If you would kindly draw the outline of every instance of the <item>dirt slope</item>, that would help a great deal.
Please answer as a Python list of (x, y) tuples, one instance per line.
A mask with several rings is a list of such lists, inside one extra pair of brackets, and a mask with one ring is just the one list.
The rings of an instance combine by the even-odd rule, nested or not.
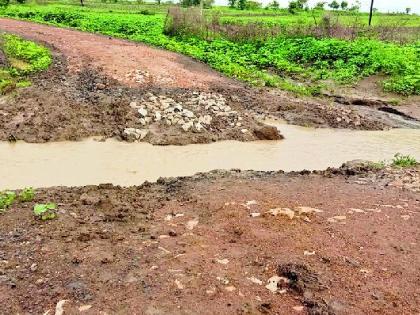
[[(123, 188), (107, 185), (39, 190), (35, 202), (14, 205), (0, 218), (0, 314), (42, 314), (48, 310), (53, 311), (59, 300), (68, 300), (64, 305), (65, 314), (350, 314), (416, 314), (420, 307), (419, 241), (420, 207), (419, 168), (393, 172), (385, 171), (361, 171), (346, 168), (318, 175), (244, 172), (214, 172), (183, 179), (168, 179), (139, 187)], [(58, 219), (47, 222), (37, 221), (32, 215), (32, 203), (54, 201), (59, 205)]]

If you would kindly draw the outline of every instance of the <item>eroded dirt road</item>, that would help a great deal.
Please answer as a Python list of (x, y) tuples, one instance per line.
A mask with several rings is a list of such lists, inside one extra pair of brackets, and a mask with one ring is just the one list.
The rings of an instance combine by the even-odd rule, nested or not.
[(10, 32), (48, 45), (54, 53), (54, 65), (47, 71), (33, 78), (33, 86), (2, 98), (0, 105), (0, 140), (24, 140), (30, 142), (40, 142), (64, 140), (78, 140), (88, 136), (115, 137), (119, 139), (145, 141), (155, 144), (175, 144), (204, 143), (226, 139), (245, 141), (261, 139), (280, 139), (275, 129), (267, 129), (257, 122), (256, 116), (274, 115), (294, 124), (312, 126), (373, 130), (379, 130), (391, 127), (415, 127), (417, 123), (383, 111), (386, 105), (374, 103), (366, 106), (336, 102), (331, 98), (297, 98), (279, 90), (251, 88), (219, 74), (203, 64), (181, 55), (131, 42), (99, 35), (9, 19), (0, 19), (0, 31)]
[[(43, 314), (49, 310), (53, 313), (57, 302), (67, 300), (63, 306), (66, 314), (416, 314), (420, 306), (419, 242), (420, 206), (420, 169), (376, 171), (346, 167), (318, 174), (237, 172), (211, 172), (187, 178), (161, 180), (157, 183), (128, 188), (106, 185), (71, 188), (60, 187), (39, 191), (33, 202), (16, 204), (0, 217), (0, 314)], [(32, 216), (32, 203), (56, 201), (59, 206), (58, 219), (47, 222), (39, 221)]]

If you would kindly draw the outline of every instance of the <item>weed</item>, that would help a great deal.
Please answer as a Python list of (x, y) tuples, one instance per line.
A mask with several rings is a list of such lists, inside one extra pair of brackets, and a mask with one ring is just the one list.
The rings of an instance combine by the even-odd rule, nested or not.
[(392, 166), (401, 167), (408, 167), (415, 166), (418, 164), (417, 160), (413, 157), (409, 155), (403, 155), (399, 153), (398, 153), (396, 154), (395, 154), (391, 164)]
[(8, 207), (10, 207), (14, 202), (16, 198), (16, 193), (11, 191), (2, 191), (4, 192), (0, 192), (0, 213), (2, 213), (6, 211)]
[(54, 203), (49, 203), (45, 204), (36, 204), (33, 209), (34, 215), (44, 221), (53, 219), (57, 217), (56, 211), (57, 205)]
[(21, 202), (29, 202), (33, 200), (35, 196), (35, 192), (33, 188), (32, 187), (28, 187), (24, 189), (23, 189), (20, 193), (18, 197)]

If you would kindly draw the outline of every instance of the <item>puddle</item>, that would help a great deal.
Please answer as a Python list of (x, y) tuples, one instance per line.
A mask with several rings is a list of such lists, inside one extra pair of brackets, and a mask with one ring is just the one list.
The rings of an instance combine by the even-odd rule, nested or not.
[(124, 143), (113, 140), (100, 142), (90, 139), (79, 142), (59, 142), (43, 144), (31, 144), (20, 142), (13, 144), (0, 142), (0, 189), (15, 189), (28, 186), (45, 187), (60, 185), (71, 186), (105, 183), (112, 183), (125, 186), (142, 184), (145, 180), (154, 181), (160, 177), (185, 176), (216, 169), (229, 169), (234, 168), (260, 170), (282, 170), (286, 171), (324, 169), (330, 166), (337, 167), (346, 161), (357, 159), (367, 159), (377, 161), (392, 158), (397, 151), (420, 159), (420, 130), (398, 129), (387, 131), (356, 131), (306, 128), (289, 125), (280, 125), (279, 128), (286, 139), (281, 141), (263, 141), (243, 143), (232, 141), (227, 141), (210, 144), (202, 144), (183, 146), (155, 146), (145, 143)]

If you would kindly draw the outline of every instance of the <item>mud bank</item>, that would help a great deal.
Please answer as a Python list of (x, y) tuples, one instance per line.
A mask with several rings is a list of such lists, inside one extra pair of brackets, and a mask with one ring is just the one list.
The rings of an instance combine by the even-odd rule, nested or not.
[[(372, 170), (363, 166), (353, 166), (317, 173), (212, 172), (187, 178), (160, 179), (156, 184), (147, 183), (140, 187), (123, 188), (107, 185), (67, 188), (61, 187), (38, 190), (34, 202), (17, 203), (0, 216), (0, 313), (45, 313), (64, 302), (65, 314), (131, 313), (144, 314), (320, 314), (404, 314), (416, 313), (420, 305), (418, 286), (419, 236), (419, 194), (413, 190), (420, 169), (392, 170)], [(58, 218), (44, 223), (32, 216), (33, 203), (58, 202)]]

